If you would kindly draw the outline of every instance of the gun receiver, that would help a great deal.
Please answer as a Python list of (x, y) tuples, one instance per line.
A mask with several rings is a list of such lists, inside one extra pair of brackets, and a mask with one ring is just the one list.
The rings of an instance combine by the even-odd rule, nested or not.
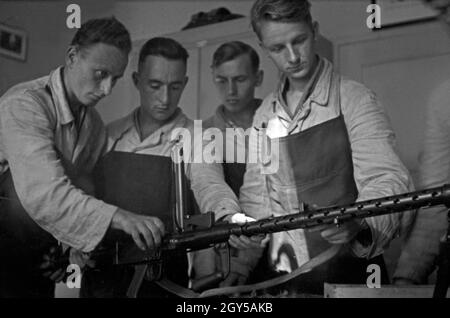
[[(161, 252), (167, 251), (182, 250), (190, 251), (202, 249), (220, 243), (227, 242), (231, 235), (244, 235), (248, 236), (286, 231), (297, 229), (304, 229), (323, 224), (333, 224), (338, 225), (346, 221), (400, 212), (439, 205), (450, 205), (450, 184), (444, 186), (392, 196), (358, 202), (348, 205), (334, 206), (312, 210), (308, 210), (298, 213), (282, 216), (268, 218), (242, 225), (236, 224), (220, 224), (197, 230), (189, 230), (179, 233), (172, 234), (165, 237), (161, 246)], [(131, 259), (116, 257), (116, 264), (144, 263), (150, 259), (147, 253), (141, 251)]]

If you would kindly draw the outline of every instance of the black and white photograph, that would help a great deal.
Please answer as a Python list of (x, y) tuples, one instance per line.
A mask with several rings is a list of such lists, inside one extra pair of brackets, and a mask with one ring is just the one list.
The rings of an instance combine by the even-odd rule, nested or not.
[(93, 0), (0, 0), (0, 300), (69, 298), (152, 299), (165, 312), (211, 314), (218, 312), (266, 313), (279, 314), (289, 304), (298, 305), (329, 298), (389, 299), (450, 298), (450, 0)]

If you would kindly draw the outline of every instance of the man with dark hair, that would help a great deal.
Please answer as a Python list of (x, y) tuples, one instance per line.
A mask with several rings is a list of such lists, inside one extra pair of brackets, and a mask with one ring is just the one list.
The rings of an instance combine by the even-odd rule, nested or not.
[[(317, 55), (318, 23), (312, 20), (309, 1), (300, 0), (257, 0), (251, 10), (252, 26), (263, 48), (282, 74), (277, 89), (265, 99), (255, 115), (253, 125), (257, 129), (266, 128), (267, 137), (279, 140), (279, 156), (270, 160), (279, 159), (279, 171), (267, 171), (266, 163), (248, 164), (240, 194), (240, 201), (243, 211), (250, 216), (258, 219), (303, 211), (306, 206), (326, 206), (341, 204), (402, 193), (413, 189), (410, 175), (394, 151), (394, 135), (383, 110), (373, 93), (364, 86), (337, 74), (329, 61)], [(323, 293), (323, 283), (365, 283), (367, 278), (366, 270), (369, 264), (378, 264), (383, 267), (382, 251), (402, 227), (401, 223), (409, 223), (409, 214), (394, 214), (346, 222), (338, 226), (319, 226), (310, 231), (296, 230), (273, 234), (270, 243), (268, 257), (271, 268), (278, 272), (290, 272), (316, 256), (332, 244), (343, 245), (336, 257), (291, 282), (289, 288), (297, 292)], [(382, 270), (382, 284), (388, 280), (386, 271)]]
[[(126, 160), (117, 163), (117, 169), (131, 171), (134, 165), (143, 172), (131, 182), (121, 181), (124, 187), (132, 183), (145, 183), (145, 187), (140, 187), (139, 201), (144, 196), (152, 207), (149, 213), (165, 221), (166, 226), (170, 221), (171, 202), (170, 191), (159, 191), (164, 180), (170, 179), (171, 151), (179, 129), (185, 129), (192, 134), (194, 123), (182, 111), (178, 104), (188, 79), (186, 75), (188, 53), (177, 41), (167, 38), (157, 37), (151, 39), (144, 44), (140, 51), (138, 69), (133, 75), (133, 81), (140, 95), (140, 105), (130, 114), (108, 125), (109, 141), (109, 152), (105, 159), (113, 160), (127, 152)], [(185, 166), (186, 174), (192, 186), (193, 194), (203, 212), (213, 211), (218, 221), (240, 212), (237, 198), (223, 180), (218, 169), (214, 168), (214, 164), (192, 163), (187, 162)], [(87, 269), (83, 277), (82, 297), (124, 297), (131, 281), (134, 270), (130, 267), (121, 269), (111, 268), (107, 269)], [(184, 287), (188, 285), (188, 266), (186, 254), (163, 261), (162, 267), (166, 278)], [(173, 297), (154, 283), (144, 282), (136, 297)], [(160, 209), (155, 206), (162, 201), (170, 203)], [(146, 170), (141, 167), (144, 161)], [(132, 171), (129, 175), (136, 175)]]
[(212, 69), (213, 80), (216, 87), (222, 103), (217, 109), (215, 114), (206, 120), (203, 124), (203, 128), (216, 127), (225, 130), (226, 127), (235, 128), (239, 127), (245, 129), (251, 127), (254, 113), (262, 101), (255, 98), (255, 88), (261, 85), (263, 78), (263, 71), (259, 69), (260, 60), (256, 51), (250, 45), (237, 41), (224, 43), (216, 50), (213, 56)]
[[(248, 44), (238, 41), (223, 43), (213, 54), (212, 69), (213, 80), (222, 103), (217, 109), (214, 115), (203, 122), (203, 128), (207, 129), (212, 127), (220, 129), (223, 133), (225, 148), (223, 162), (223, 172), (225, 180), (238, 198), (239, 190), (242, 184), (246, 166), (245, 162), (238, 162), (236, 153), (246, 153), (245, 135), (244, 130), (251, 127), (255, 112), (261, 103), (260, 99), (255, 98), (255, 89), (262, 84), (263, 72), (260, 68), (260, 60), (256, 51)], [(221, 253), (219, 245), (217, 247), (200, 251), (195, 254), (194, 271), (197, 279), (219, 272), (224, 272), (228, 261), (220, 256), (227, 253)], [(231, 257), (231, 272), (221, 284), (225, 286), (245, 283), (249, 275), (248, 268), (239, 264), (246, 263), (249, 254), (253, 251), (260, 254), (261, 250), (256, 248), (252, 250), (243, 249)], [(226, 152), (232, 150), (235, 155), (233, 162), (226, 162)], [(237, 137), (225, 132), (233, 129)], [(256, 257), (251, 259), (257, 261)], [(226, 148), (233, 147), (233, 149)]]
[[(158, 245), (164, 232), (164, 226), (158, 219), (136, 215), (99, 200), (90, 195), (94, 191), (88, 176), (99, 158), (105, 153), (107, 137), (103, 122), (94, 107), (99, 100), (110, 94), (117, 80), (122, 77), (127, 64), (131, 45), (129, 33), (121, 23), (114, 18), (89, 20), (78, 30), (66, 54), (65, 65), (56, 69), (48, 76), (14, 86), (0, 98), (0, 211), (0, 297), (52, 297), (54, 293), (54, 280), (60, 279), (67, 269), (52, 266), (56, 254), (48, 252), (60, 251), (58, 241), (84, 252), (91, 252), (100, 242), (109, 228), (123, 231), (130, 235), (141, 249)], [(44, 267), (50, 277), (43, 277), (40, 266)]]

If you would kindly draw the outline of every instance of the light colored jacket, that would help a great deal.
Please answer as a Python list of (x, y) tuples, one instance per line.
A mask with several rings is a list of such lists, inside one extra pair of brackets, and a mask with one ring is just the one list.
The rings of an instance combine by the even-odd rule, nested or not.
[[(422, 154), (420, 159), (418, 189), (437, 187), (450, 182), (450, 78), (433, 91), (427, 109), (425, 134)], [(431, 208), (423, 209), (418, 212), (411, 232), (406, 240), (393, 277), (411, 280), (415, 283), (425, 283), (428, 276), (435, 269), (435, 260), (439, 253), (439, 241), (445, 233), (448, 225), (447, 216), (447, 210), (443, 205)]]
[(0, 98), (0, 174), (10, 170), (18, 196), (24, 208), (36, 223), (60, 241), (84, 252), (91, 252), (102, 239), (117, 208), (86, 194), (74, 186), (68, 176), (68, 171), (72, 175), (80, 175), (91, 172), (99, 157), (106, 151), (106, 130), (100, 117), (94, 108), (87, 108), (85, 120), (80, 130), (77, 131), (75, 120), (65, 96), (62, 77), (62, 68), (58, 68), (48, 76), (14, 86)]

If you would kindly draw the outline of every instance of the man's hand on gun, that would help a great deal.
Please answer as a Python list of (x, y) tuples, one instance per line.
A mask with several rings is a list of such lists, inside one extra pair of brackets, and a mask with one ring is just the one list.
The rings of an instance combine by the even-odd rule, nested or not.
[[(245, 284), (248, 278), (249, 273), (254, 266), (256, 261), (261, 257), (263, 249), (269, 240), (269, 236), (264, 234), (256, 235), (250, 237), (243, 235), (239, 236), (231, 235), (228, 242), (232, 248), (237, 249), (237, 255), (231, 259), (230, 272), (223, 282), (220, 283), (220, 287), (236, 286)], [(230, 219), (230, 223), (243, 224), (256, 221), (256, 220), (241, 213), (236, 213)]]
[(61, 267), (60, 263), (58, 263), (58, 259), (60, 258), (62, 253), (61, 246), (55, 246), (50, 248), (50, 250), (45, 254), (43, 256), (42, 262), (39, 267), (42, 272), (42, 275), (57, 283), (63, 280), (66, 274), (66, 268)]
[(332, 244), (343, 244), (348, 243), (353, 240), (362, 229), (361, 222), (352, 220), (339, 225), (340, 226), (332, 225), (318, 225), (308, 230), (311, 232), (315, 232), (320, 231), (321, 236), (327, 241)]
[[(235, 235), (231, 235), (229, 241), (228, 241), (231, 246), (237, 249), (241, 249), (264, 248), (268, 241), (268, 236), (263, 234), (257, 235), (250, 237), (243, 235), (239, 236), (239, 237)], [(231, 223), (242, 224), (257, 221), (253, 218), (249, 217), (242, 213), (237, 213), (232, 215), (230, 221)]]
[(138, 247), (143, 250), (158, 248), (161, 245), (162, 239), (165, 233), (165, 228), (163, 223), (159, 218), (135, 214), (121, 209), (117, 209), (119, 210), (114, 214), (111, 225), (111, 228), (121, 230), (130, 235)]
[(88, 267), (94, 268), (95, 266), (95, 261), (90, 257), (90, 253), (86, 253), (76, 249), (72, 248), (71, 247), (70, 254), (70, 263), (78, 265), (81, 268), (79, 269), (83, 269), (87, 266)]
[[(363, 220), (350, 220), (338, 225), (330, 224), (317, 225), (307, 230), (310, 232), (320, 232), (322, 238), (332, 244), (343, 244), (348, 243), (356, 237), (360, 231), (364, 229)], [(320, 207), (314, 204), (308, 209), (319, 209)]]

